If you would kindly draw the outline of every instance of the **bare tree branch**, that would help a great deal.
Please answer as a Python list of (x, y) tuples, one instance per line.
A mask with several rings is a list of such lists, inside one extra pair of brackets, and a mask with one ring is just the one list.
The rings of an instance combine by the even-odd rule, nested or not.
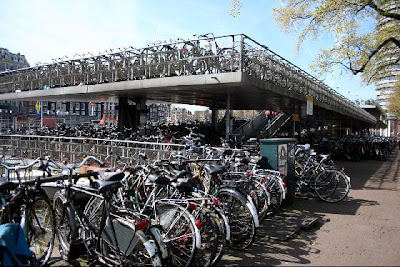
[(370, 7), (375, 10), (382, 16), (398, 20), (400, 20), (400, 15), (399, 13), (395, 13), (384, 10), (377, 6), (377, 5), (373, 0), (369, 0), (367, 4)]
[(366, 67), (366, 66), (372, 58), (373, 57), (385, 46), (389, 43), (392, 42), (398, 47), (400, 48), (400, 41), (393, 37), (391, 37), (382, 42), (376, 49), (372, 51), (370, 55), (368, 56), (368, 60), (358, 69), (353, 69), (350, 64), (350, 69), (355, 75), (364, 71)]

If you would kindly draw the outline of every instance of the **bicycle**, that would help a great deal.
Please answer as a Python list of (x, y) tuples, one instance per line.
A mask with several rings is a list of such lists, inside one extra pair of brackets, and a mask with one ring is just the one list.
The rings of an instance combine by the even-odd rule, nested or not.
[(160, 225), (163, 241), (167, 248), (169, 257), (168, 264), (190, 266), (195, 258), (197, 252), (201, 247), (201, 237), (199, 227), (197, 227), (196, 220), (189, 211), (189, 205), (180, 205), (175, 202), (177, 200), (168, 197), (168, 189), (164, 188), (171, 182), (168, 178), (159, 175), (151, 174), (151, 166), (138, 165), (134, 168), (129, 176), (123, 180), (125, 196), (121, 198), (119, 205), (128, 207), (150, 216), (156, 225)]
[[(39, 163), (39, 167), (43, 172), (43, 179), (45, 176), (47, 165), (41, 158), (38, 158), (26, 165), (19, 165), (12, 168), (0, 162), (0, 166), (7, 170), (6, 175), (7, 181), (1, 182), (0, 187), (1, 209), (0, 224), (9, 223), (16, 223), (20, 224), (30, 249), (35, 254), (36, 262), (40, 265), (47, 265), (53, 250), (55, 235), (55, 215), (50, 201), (46, 193), (41, 187), (42, 180), (39, 175), (34, 181), (21, 181), (21, 172), (23, 171), (25, 176), (34, 165)], [(19, 184), (11, 182), (9, 177), (15, 174)], [(14, 190), (13, 194), (9, 193)]]
[[(139, 264), (155, 266), (161, 266), (161, 262), (157, 250), (156, 245), (146, 237), (143, 230), (149, 226), (149, 220), (124, 209), (116, 209), (112, 202), (113, 197), (116, 191), (123, 186), (120, 181), (124, 175), (120, 173), (113, 175), (106, 181), (92, 178), (96, 176), (96, 172), (90, 171), (86, 174), (73, 174), (73, 170), (82, 166), (89, 160), (93, 160), (102, 167), (103, 162), (92, 156), (87, 156), (82, 162), (73, 164), (69, 166), (61, 166), (52, 161), (51, 163), (57, 168), (69, 171), (67, 184), (64, 180), (59, 180), (59, 186), (60, 190), (55, 193), (53, 201), (58, 222), (58, 235), (60, 253), (65, 260), (72, 262), (82, 255), (89, 255), (89, 262), (100, 262), (109, 265), (126, 265)], [(100, 200), (100, 223), (98, 224), (89, 218), (89, 214), (82, 211), (81, 205), (76, 197), (76, 193), (82, 193), (86, 195)], [(89, 179), (89, 187), (76, 186), (76, 181), (84, 176)]]
[(335, 169), (329, 155), (319, 155), (319, 160), (317, 160), (317, 155), (315, 152), (311, 152), (309, 157), (304, 161), (302, 163), (300, 159), (295, 160), (295, 172), (297, 189), (297, 193), (306, 192), (313, 192), (320, 199), (326, 202), (334, 203), (342, 201), (348, 194), (351, 186), (350, 177), (345, 174), (343, 169)]

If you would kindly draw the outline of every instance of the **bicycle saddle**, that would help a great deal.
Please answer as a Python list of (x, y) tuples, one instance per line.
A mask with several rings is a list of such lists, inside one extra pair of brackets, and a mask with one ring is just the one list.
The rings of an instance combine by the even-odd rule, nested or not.
[(219, 165), (206, 165), (205, 168), (206, 172), (207, 172), (211, 175), (224, 173), (226, 170), (227, 169), (223, 166)]
[(94, 184), (96, 189), (97, 189), (100, 194), (106, 193), (106, 192), (114, 190), (119, 188), (123, 186), (119, 181), (110, 181), (96, 180)]
[(156, 174), (151, 174), (149, 175), (148, 175), (147, 179), (150, 181), (160, 185), (166, 185), (170, 184), (171, 180), (163, 176), (155, 175)]
[(186, 182), (180, 182), (173, 185), (178, 189), (179, 192), (183, 194), (188, 195), (193, 191), (193, 187), (190, 183)]
[(174, 177), (175, 179), (184, 178), (188, 178), (189, 174), (191, 178), (191, 176), (192, 176), (190, 171), (188, 170), (183, 170), (181, 171), (174, 171), (175, 176)]
[(125, 176), (126, 175), (122, 172), (107, 172), (102, 170), (98, 170), (100, 171), (97, 171), (98, 175), (98, 179), (100, 180), (107, 181), (118, 181), (122, 180)]
[(7, 194), (7, 191), (15, 189), (18, 187), (17, 184), (14, 183), (9, 181), (1, 181), (0, 184), (0, 192), (5, 194), (6, 192)]

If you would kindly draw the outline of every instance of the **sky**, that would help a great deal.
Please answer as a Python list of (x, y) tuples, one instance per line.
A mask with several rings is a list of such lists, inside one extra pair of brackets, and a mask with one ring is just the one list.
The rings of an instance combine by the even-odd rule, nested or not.
[[(112, 49), (132, 46), (136, 48), (145, 47), (148, 43), (180, 38), (189, 39), (195, 34), (199, 35), (211, 32), (216, 36), (244, 33), (304, 70), (314, 75), (309, 66), (320, 48), (325, 48), (332, 40), (328, 37), (321, 38), (317, 41), (307, 40), (300, 51), (296, 52), (297, 35), (283, 33), (273, 18), (272, 8), (280, 5), (279, 0), (242, 0), (240, 15), (234, 19), (230, 14), (232, 0), (77, 0), (0, 0), (0, 47), (6, 48), (11, 52), (24, 54), (32, 67), (37, 63), (50, 63), (55, 59), (65, 56), (87, 53), (97, 54)], [(362, 84), (359, 77), (344, 71), (337, 70), (332, 74), (317, 77), (329, 86), (350, 100), (376, 98), (374, 86)]]

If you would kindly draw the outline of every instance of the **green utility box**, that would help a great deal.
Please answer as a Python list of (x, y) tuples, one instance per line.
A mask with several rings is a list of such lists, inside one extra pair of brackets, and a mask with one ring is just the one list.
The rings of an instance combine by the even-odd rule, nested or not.
[(295, 138), (272, 138), (268, 139), (260, 139), (260, 155), (268, 158), (268, 162), (274, 169), (279, 171), (285, 174), (286, 178), (287, 192), (286, 200), (289, 205), (294, 202), (295, 184), (296, 184), (294, 171), (295, 169), (295, 150), (297, 139)]

